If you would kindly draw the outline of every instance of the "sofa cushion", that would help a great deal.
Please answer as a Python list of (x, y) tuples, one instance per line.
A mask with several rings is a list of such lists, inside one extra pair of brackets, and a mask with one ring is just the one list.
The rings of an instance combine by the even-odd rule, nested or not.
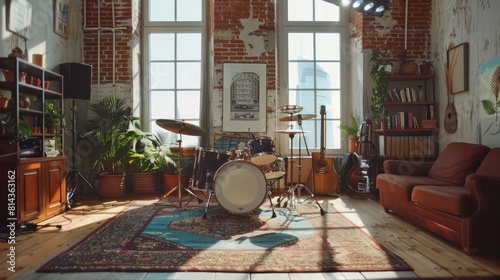
[(437, 210), (442, 211), (458, 216), (469, 216), (475, 212), (477, 207), (473, 198), (470, 192), (466, 187), (460, 186), (436, 186), (428, 185), (424, 186), (420, 185), (414, 187), (411, 197), (411, 200), (417, 204)]
[(454, 142), (449, 144), (437, 158), (429, 172), (429, 177), (455, 185), (464, 185), (465, 179), (468, 174), (475, 172), (490, 149), (489, 147), (483, 145), (468, 143)]
[(493, 178), (500, 178), (500, 148), (492, 148), (488, 153), (475, 173), (479, 176), (481, 176)]
[(376, 185), (380, 190), (388, 193), (392, 196), (402, 200), (409, 201), (411, 197), (411, 193), (414, 186), (421, 185), (450, 185), (449, 183), (443, 182), (432, 178), (419, 176), (414, 176), (391, 174), (379, 174), (376, 179)]

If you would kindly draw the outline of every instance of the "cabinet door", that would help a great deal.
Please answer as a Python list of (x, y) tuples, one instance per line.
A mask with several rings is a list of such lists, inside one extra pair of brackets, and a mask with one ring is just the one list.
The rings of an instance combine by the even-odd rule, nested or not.
[(56, 215), (64, 211), (66, 206), (66, 183), (65, 179), (66, 173), (66, 167), (65, 160), (56, 160), (44, 162), (44, 182), (45, 180), (44, 187), (45, 207), (46, 217), (48, 218)]
[(44, 216), (45, 215), (43, 206), (42, 185), (42, 163), (38, 162), (39, 163), (32, 163), (20, 164), (18, 167), (18, 212), (18, 223), (34, 220)]

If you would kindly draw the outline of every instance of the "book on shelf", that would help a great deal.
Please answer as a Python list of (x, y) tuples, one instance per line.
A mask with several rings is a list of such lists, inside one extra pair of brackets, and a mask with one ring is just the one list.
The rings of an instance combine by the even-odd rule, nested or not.
[(380, 155), (395, 157), (399, 156), (403, 157), (414, 156), (435, 156), (437, 149), (436, 143), (432, 135), (422, 136), (406, 136), (402, 135), (392, 136), (393, 135), (387, 136), (379, 135), (379, 149)]

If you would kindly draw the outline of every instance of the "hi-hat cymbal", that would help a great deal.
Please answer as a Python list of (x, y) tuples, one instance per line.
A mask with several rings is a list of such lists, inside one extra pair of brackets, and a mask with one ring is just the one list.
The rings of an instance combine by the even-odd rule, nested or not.
[(297, 114), (299, 115), (287, 116), (283, 117), (278, 120), (283, 121), (298, 121), (300, 119), (304, 120), (309, 119), (311, 119), (316, 117), (316, 115), (312, 114)]
[(201, 136), (207, 133), (206, 132), (203, 128), (202, 128), (198, 126), (185, 122), (177, 120), (159, 119), (160, 120), (156, 120), (156, 124), (161, 127), (172, 132), (185, 135), (197, 136)]
[(276, 130), (276, 133), (286, 134), (293, 135), (301, 133), (307, 133), (311, 131), (306, 131), (290, 129), (286, 129), (288, 130)]
[(286, 105), (279, 108), (278, 107), (278, 112), (282, 113), (286, 113), (291, 114), (301, 112), (303, 109), (303, 107), (298, 105)]

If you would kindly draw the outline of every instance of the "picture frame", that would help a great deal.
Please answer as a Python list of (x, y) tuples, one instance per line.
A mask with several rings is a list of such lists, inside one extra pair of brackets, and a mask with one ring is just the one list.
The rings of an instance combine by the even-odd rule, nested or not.
[(69, 38), (70, 30), (69, 20), (70, 18), (70, 9), (69, 4), (66, 3), (62, 0), (55, 0), (54, 5), (54, 32), (59, 35), (65, 38)]
[(447, 66), (449, 70), (452, 66), (451, 81), (451, 94), (461, 93), (469, 90), (469, 43), (463, 43), (461, 44), (449, 49), (447, 52)]
[(266, 110), (267, 102), (266, 98), (267, 94), (267, 65), (264, 63), (223, 63), (223, 119), (222, 132), (266, 132), (267, 126), (266, 127), (267, 117)]
[(30, 3), (26, 0), (6, 0), (6, 22), (7, 30), (18, 35), (18, 36), (28, 40), (29, 28), (31, 24), (32, 18), (32, 7)]

